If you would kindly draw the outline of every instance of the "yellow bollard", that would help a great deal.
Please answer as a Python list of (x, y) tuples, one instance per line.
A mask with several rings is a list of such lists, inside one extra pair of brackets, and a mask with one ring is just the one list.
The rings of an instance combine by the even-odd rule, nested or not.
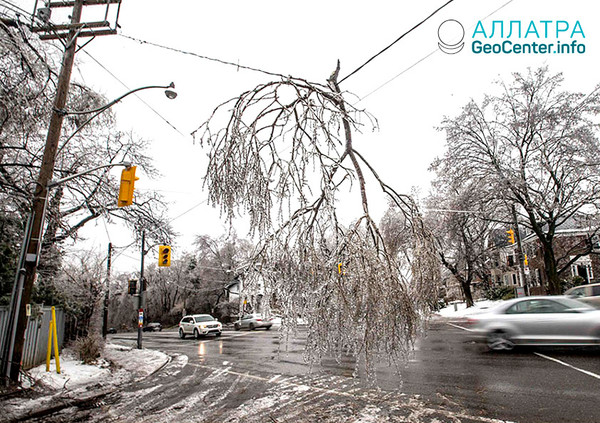
[(52, 346), (53, 326), (53, 322), (54, 321), (50, 320), (48, 336), (47, 352), (46, 363), (46, 372), (50, 372), (51, 351)]
[(61, 373), (60, 368), (60, 361), (58, 345), (57, 328), (56, 318), (55, 313), (55, 307), (52, 307), (52, 317), (53, 325), (52, 325), (54, 341), (54, 351), (56, 363), (57, 373), (59, 374)]
[(58, 346), (58, 341), (56, 323), (55, 307), (52, 307), (51, 310), (52, 315), (49, 327), (48, 342), (47, 348), (46, 371), (49, 372), (50, 370), (51, 353), (52, 343), (54, 347), (54, 354), (55, 356), (57, 373), (60, 374), (60, 360)]

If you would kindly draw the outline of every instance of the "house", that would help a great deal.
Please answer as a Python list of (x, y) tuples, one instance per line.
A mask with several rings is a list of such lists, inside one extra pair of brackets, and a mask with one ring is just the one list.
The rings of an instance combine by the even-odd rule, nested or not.
[[(592, 283), (600, 281), (600, 256), (595, 253), (600, 253), (600, 242), (593, 229), (578, 227), (571, 221), (556, 230), (554, 240), (554, 251), (557, 258), (559, 270), (572, 261), (573, 261), (565, 271), (560, 275), (567, 285)], [(505, 242), (496, 243), (495, 252), (491, 269), (491, 280), (493, 284), (520, 287), (524, 286), (520, 273), (517, 249), (517, 244), (509, 244), (505, 236)], [(535, 234), (521, 234), (522, 248), (528, 262), (524, 267), (530, 295), (544, 295), (548, 284), (540, 241)], [(592, 254), (589, 254), (590, 241), (592, 244)]]

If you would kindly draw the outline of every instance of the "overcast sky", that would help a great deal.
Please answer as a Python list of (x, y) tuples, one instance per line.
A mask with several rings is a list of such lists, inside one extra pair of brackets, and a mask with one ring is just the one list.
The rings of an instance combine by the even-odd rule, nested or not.
[[(196, 235), (205, 233), (215, 236), (226, 233), (226, 225), (212, 208), (202, 203), (208, 196), (201, 188), (206, 154), (188, 135), (204, 122), (216, 105), (274, 77), (196, 57), (199, 55), (323, 83), (334, 69), (337, 59), (341, 61), (340, 76), (344, 77), (443, 5), (446, 1), (258, 1), (181, 1), (123, 0), (119, 16), (120, 35), (98, 37), (77, 54), (78, 66), (72, 77), (112, 99), (131, 89), (147, 85), (175, 83), (179, 97), (171, 102), (158, 90), (146, 90), (139, 95), (163, 117), (161, 118), (135, 97), (129, 97), (113, 108), (120, 126), (152, 141), (152, 155), (164, 178), (152, 182), (140, 174), (136, 188), (142, 190), (160, 190), (170, 202), (174, 228), (181, 234), (174, 252), (188, 248)], [(425, 197), (432, 176), (427, 169), (434, 158), (444, 152), (444, 134), (436, 130), (444, 115), (455, 116), (470, 99), (481, 100), (484, 93), (493, 91), (492, 82), (499, 78), (510, 79), (510, 72), (526, 72), (528, 67), (548, 66), (553, 73), (564, 72), (566, 89), (588, 93), (600, 82), (598, 67), (600, 62), (599, 7), (596, 1), (500, 0), (455, 0), (344, 82), (340, 88), (356, 95), (357, 106), (366, 109), (378, 119), (381, 130), (356, 136), (355, 144), (377, 168), (380, 175), (398, 191), (408, 193), (416, 186)], [(586, 52), (566, 54), (479, 54), (472, 51), (474, 39), (484, 43), (570, 43), (583, 44)], [(464, 47), (456, 54), (443, 53), (438, 46), (440, 25), (452, 18), (464, 27)], [(99, 250), (104, 251), (109, 239), (116, 245), (128, 244), (130, 236), (100, 222), (84, 232)], [(386, 202), (371, 183), (372, 200), (383, 213)], [(514, 34), (507, 39), (511, 21), (521, 22), (521, 39)], [(138, 257), (132, 249), (114, 263), (121, 271), (129, 265), (124, 256)], [(34, 0), (15, 1), (27, 10), (33, 11)], [(491, 38), (492, 21), (503, 21), (504, 33), (501, 38), (498, 23)], [(176, 52), (133, 40), (129, 37), (183, 51)], [(532, 33), (525, 35), (531, 21), (535, 22), (539, 37)], [(238, 235), (245, 236), (245, 225), (240, 221)], [(442, 41), (448, 42), (445, 32), (441, 31)], [(581, 30), (573, 33), (577, 21)]]

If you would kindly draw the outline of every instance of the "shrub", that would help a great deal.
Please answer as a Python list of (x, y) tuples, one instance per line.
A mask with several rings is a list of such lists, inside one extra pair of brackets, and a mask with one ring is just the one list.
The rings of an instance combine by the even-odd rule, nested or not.
[(505, 300), (513, 298), (515, 296), (513, 287), (505, 285), (498, 286), (493, 286), (489, 287), (484, 290), (484, 295), (486, 299), (491, 300)]
[(99, 337), (95, 336), (86, 336), (76, 340), (74, 346), (75, 351), (82, 362), (86, 364), (94, 364), (100, 356), (102, 349), (102, 341)]

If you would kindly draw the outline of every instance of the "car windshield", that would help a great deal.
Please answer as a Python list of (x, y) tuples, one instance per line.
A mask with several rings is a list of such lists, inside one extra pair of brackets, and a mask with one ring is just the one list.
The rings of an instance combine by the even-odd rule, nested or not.
[(194, 318), (196, 322), (200, 322), (213, 321), (214, 319), (212, 316), (208, 315), (202, 315), (200, 316), (195, 316)]

